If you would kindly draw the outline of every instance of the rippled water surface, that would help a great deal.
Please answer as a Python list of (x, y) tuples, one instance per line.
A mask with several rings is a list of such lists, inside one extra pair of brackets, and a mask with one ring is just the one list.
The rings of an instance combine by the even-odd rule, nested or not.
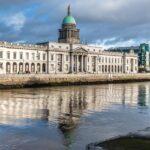
[(119, 84), (100, 85), (84, 86), (57, 87), (30, 89), (0, 90), (0, 150), (85, 150), (85, 146), (91, 142), (102, 141), (113, 136), (122, 135), (149, 127), (150, 127), (150, 82), (145, 83)]

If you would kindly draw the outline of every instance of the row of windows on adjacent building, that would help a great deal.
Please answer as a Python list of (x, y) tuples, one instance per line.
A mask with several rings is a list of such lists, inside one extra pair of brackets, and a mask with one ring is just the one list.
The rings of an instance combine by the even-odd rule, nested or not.
[[(38, 64), (33, 63), (31, 64), (27, 63), (23, 64), (21, 61), (18, 65), (15, 61), (14, 63), (7, 62), (6, 65), (6, 73), (46, 73), (46, 65), (44, 62), (43, 64), (37, 63)], [(122, 73), (123, 71), (123, 67), (118, 65), (99, 65), (97, 69), (98, 72), (107, 73)], [(133, 68), (134, 67), (128, 67), (127, 65), (126, 70), (126, 71), (130, 71), (133, 72), (134, 70), (137, 71), (137, 67)], [(93, 69), (96, 67), (92, 67), (88, 65), (87, 71), (89, 72), (93, 71), (94, 72), (97, 70)], [(50, 64), (50, 71), (56, 71), (55, 64)], [(69, 64), (65, 64), (64, 67), (64, 71), (69, 71)], [(58, 63), (57, 71), (61, 72), (62, 71), (59, 66), (60, 66)], [(3, 63), (0, 63), (0, 69), (3, 69), (4, 65)]]
[[(57, 61), (62, 60), (62, 54), (57, 54), (57, 58), (59, 60)], [(50, 60), (53, 61), (54, 61), (54, 54), (50, 54)], [(65, 58), (66, 61), (69, 61), (69, 55), (66, 55)]]
[[(46, 67), (47, 67), (45, 63), (42, 64), (38, 63), (37, 64), (33, 63), (32, 64), (26, 63), (24, 64), (21, 62), (18, 64), (15, 62), (11, 64), (12, 63), (8, 62), (6, 64), (6, 73), (46, 73)], [(55, 71), (56, 67), (55, 69), (55, 64), (50, 64), (50, 71)], [(64, 69), (64, 71), (69, 71), (69, 64), (65, 64)], [(1, 63), (0, 64), (0, 69), (3, 69), (4, 67), (3, 65), (5, 64)], [(59, 69), (59, 67), (57, 67), (57, 71), (61, 72), (62, 70)]]
[[(46, 55), (44, 52), (43, 54), (39, 53), (35, 54), (37, 53), (31, 53), (25, 52), (27, 53), (20, 52), (16, 53), (18, 52), (14, 52), (10, 53), (10, 51), (7, 51), (6, 54), (6, 59), (24, 59), (29, 60), (29, 59), (34, 60), (38, 59), (36, 60), (46, 60)], [(0, 58), (4, 58), (4, 52), (2, 51), (0, 51)]]
[[(122, 58), (118, 58), (106, 57), (98, 56), (100, 57), (96, 57), (98, 58), (98, 62), (101, 63), (109, 63), (122, 64), (123, 62)], [(50, 56), (50, 60), (53, 61), (54, 61), (54, 54), (51, 54)], [(126, 64), (130, 64), (131, 63), (130, 59), (127, 59), (126, 62)], [(69, 61), (69, 55), (66, 55), (66, 61)], [(96, 60), (92, 59), (96, 56), (91, 56), (91, 60), (92, 62)], [(90, 62), (90, 57), (88, 57), (88, 62)], [(56, 55), (58, 56), (58, 61), (59, 59), (59, 57), (61, 54)], [(135, 60), (135, 64), (137, 64), (137, 60)]]
[[(120, 58), (116, 58), (108, 57), (104, 56), (106, 57), (99, 56), (98, 59), (100, 63), (122, 63), (122, 59)], [(88, 60), (89, 62), (89, 59)]]
[[(43, 54), (39, 53), (35, 54), (37, 53), (31, 53), (25, 52), (27, 53), (19, 52), (20, 53), (14, 52), (10, 53), (10, 51), (7, 51), (6, 56), (7, 59), (12, 59), (10, 58), (17, 59), (22, 59), (31, 60), (29, 59), (34, 60), (46, 60), (46, 55), (44, 52)], [(120, 58), (105, 57), (99, 56), (98, 59), (99, 63), (117, 63), (119, 64), (120, 62), (120, 64), (124, 61)], [(54, 61), (55, 54), (54, 56), (54, 54), (50, 54), (50, 60), (53, 61)], [(1, 51), (0, 52), (0, 58), (4, 58), (3, 53), (5, 52)], [(66, 61), (69, 61), (69, 55), (66, 55)], [(130, 62), (127, 58), (127, 64), (131, 63)], [(88, 57), (88, 62), (90, 62), (90, 57)], [(135, 64), (137, 63), (136, 61)], [(59, 54), (58, 55), (59, 57)], [(92, 60), (93, 62), (93, 59)]]
[[(105, 63), (103, 62), (108, 63), (115, 63), (118, 64), (116, 63), (121, 64), (123, 63), (123, 59), (117, 58), (106, 58), (108, 57), (104, 58), (99, 57), (99, 62)], [(126, 62), (128, 64), (132, 63), (131, 62), (131, 59), (127, 59)], [(135, 60), (135, 64), (137, 64), (137, 60)]]
[(55, 71), (62, 72), (62, 71), (68, 72), (69, 70), (69, 64), (65, 64), (64, 66), (64, 70), (62, 70), (61, 66), (62, 65), (58, 64), (57, 69), (56, 71), (55, 64), (50, 64), (50, 71), (54, 72)]
[[(99, 65), (98, 68), (98, 72), (107, 73), (122, 73), (123, 71), (123, 67), (122, 66), (112, 65), (113, 66), (109, 65)], [(126, 69), (127, 73), (129, 71), (133, 72), (134, 70), (136, 71), (139, 69), (137, 67), (133, 68), (134, 67), (128, 67), (127, 65)], [(91, 68), (88, 64), (88, 71), (90, 71), (90, 67)], [(94, 66), (93, 68), (92, 66), (92, 71), (95, 72)]]
[[(7, 51), (6, 54), (6, 59), (20, 59), (31, 60), (29, 59), (34, 60), (36, 60), (37, 57), (37, 60), (46, 60), (46, 55), (44, 52), (43, 54), (37, 53), (38, 54), (34, 53), (30, 53), (26, 52), (27, 53), (19, 52), (20, 53), (14, 52), (10, 53), (10, 51)], [(1, 59), (4, 58), (4, 52), (2, 51), (0, 51), (0, 57)], [(54, 54), (50, 54), (50, 60), (53, 61), (54, 61)], [(66, 55), (66, 61), (69, 61), (69, 55)]]
[[(27, 63), (23, 64), (21, 61), (18, 65), (15, 61), (14, 63), (7, 62), (6, 65), (6, 73), (46, 73), (46, 65), (44, 62), (43, 64), (37, 63), (38, 64), (33, 63), (31, 64)], [(0, 64), (0, 69), (3, 69), (4, 66), (3, 65), (5, 64), (1, 63)]]
[[(112, 65), (113, 66), (107, 65), (109, 66), (105, 65), (99, 65), (98, 68), (97, 72), (98, 70), (98, 72), (107, 73), (119, 73), (123, 72), (123, 67), (122, 66)], [(88, 64), (88, 71), (91, 71), (90, 68), (91, 68)], [(94, 67), (92, 67), (92, 70), (94, 72), (95, 72)]]
[[(99, 56), (98, 59), (99, 62), (102, 63), (122, 63), (122, 59), (120, 58), (115, 58), (107, 57), (103, 57)], [(50, 60), (53, 61), (54, 61), (54, 54), (51, 54), (50, 56)], [(66, 61), (69, 61), (69, 55), (66, 55)], [(90, 58), (89, 56), (88, 58), (88, 62), (90, 62)], [(58, 54), (58, 56), (60, 55), (62, 54)], [(93, 60), (94, 59), (91, 59), (92, 62)], [(128, 64), (128, 59), (127, 62)], [(90, 57), (92, 58), (92, 56)], [(93, 57), (95, 57), (94, 55)]]
[[(110, 63), (121, 64), (123, 63), (123, 59), (121, 58), (105, 57), (107, 56), (104, 57), (100, 56), (98, 58), (98, 62), (101, 63), (108, 63), (106, 64)], [(126, 64), (130, 64), (131, 63), (131, 59), (127, 59), (126, 62)], [(94, 62), (95, 61), (94, 57), (96, 56), (91, 56), (91, 61)], [(90, 62), (90, 57), (88, 57), (88, 62)], [(135, 64), (137, 64), (137, 60), (135, 60)]]

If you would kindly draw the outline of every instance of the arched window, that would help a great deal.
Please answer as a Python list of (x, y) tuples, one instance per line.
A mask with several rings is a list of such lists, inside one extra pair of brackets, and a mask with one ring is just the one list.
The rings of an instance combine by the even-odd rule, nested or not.
[(115, 73), (117, 73), (117, 66), (115, 66)]
[(25, 65), (25, 73), (29, 73), (29, 64), (27, 62)]
[(107, 64), (105, 67), (105, 73), (107, 73)]
[(7, 62), (6, 65), (6, 73), (10, 73), (11, 71), (11, 67), (9, 62)]
[(35, 73), (35, 64), (33, 62), (31, 65), (31, 72), (34, 73)]
[(23, 63), (19, 63), (19, 73), (23, 73)]
[(13, 73), (17, 73), (17, 63), (14, 62), (13, 65)]
[(108, 66), (108, 70), (109, 74), (111, 71), (110, 70), (110, 66)]
[(114, 71), (113, 67), (115, 66), (111, 66), (111, 70), (112, 74)]
[(37, 73), (40, 73), (41, 69), (41, 67), (39, 63), (37, 65)]
[(122, 67), (121, 65), (120, 69), (121, 73), (123, 72)]
[(118, 71), (120, 74), (120, 66), (118, 66)]
[(42, 65), (42, 72), (45, 73), (46, 71), (46, 64), (44, 62)]

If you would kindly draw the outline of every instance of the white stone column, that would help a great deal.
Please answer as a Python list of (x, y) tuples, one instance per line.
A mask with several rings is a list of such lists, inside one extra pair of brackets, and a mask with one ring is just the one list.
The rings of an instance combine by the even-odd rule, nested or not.
[(72, 71), (74, 74), (74, 55), (72, 55)]
[(3, 73), (6, 74), (6, 62), (4, 62), (3, 65)]
[(10, 74), (13, 74), (13, 62), (10, 62)]
[(88, 67), (87, 69), (88, 65), (87, 60), (87, 56), (84, 56), (85, 65), (84, 68), (86, 73), (88, 69)]
[(37, 62), (33, 63), (35, 64), (35, 73), (37, 73)]
[(76, 66), (76, 71), (78, 74), (79, 70), (79, 57), (80, 56), (76, 55), (76, 63), (77, 61)]
[(28, 63), (29, 65), (28, 71), (31, 73), (31, 63), (30, 62)]
[(98, 57), (96, 55), (95, 60), (95, 73), (98, 73), (98, 60), (97, 62)]
[(17, 68), (17, 75), (19, 71), (19, 62), (16, 62)]
[(58, 73), (58, 65), (57, 54), (53, 55), (56, 57), (54, 57), (55, 63), (54, 69), (56, 74)]
[(42, 65), (44, 64), (40, 63), (40, 72), (42, 75), (43, 71), (43, 66)]
[(65, 62), (64, 64), (64, 54), (62, 54), (62, 73), (65, 73), (64, 66)]
[(110, 65), (110, 73), (112, 73), (112, 65)]
[(73, 54), (71, 52), (70, 57), (70, 73), (73, 73)]
[(84, 66), (84, 58), (82, 54), (81, 57), (81, 72), (85, 71), (83, 70)]
[(50, 54), (48, 49), (47, 54), (47, 74), (51, 73), (50, 72)]
[(25, 61), (24, 60), (22, 61), (23, 65), (23, 72), (21, 73), (25, 73)]

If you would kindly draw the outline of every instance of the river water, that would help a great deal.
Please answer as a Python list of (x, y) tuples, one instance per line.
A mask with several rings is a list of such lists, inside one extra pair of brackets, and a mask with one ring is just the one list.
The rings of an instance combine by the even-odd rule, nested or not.
[(150, 82), (143, 83), (117, 84), (82, 86), (54, 87), (30, 89), (28, 89), (0, 90), (0, 150), (85, 150), (86, 145), (92, 142), (101, 141), (116, 136), (125, 134), (150, 127)]

